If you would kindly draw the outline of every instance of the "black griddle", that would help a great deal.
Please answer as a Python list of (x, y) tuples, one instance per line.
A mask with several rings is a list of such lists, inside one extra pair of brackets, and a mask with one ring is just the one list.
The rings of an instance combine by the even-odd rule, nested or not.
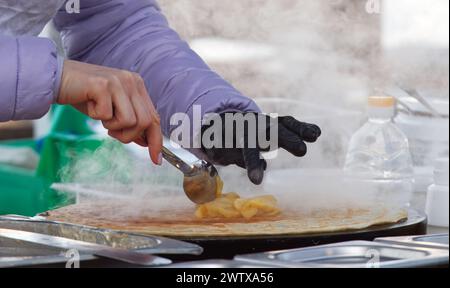
[(350, 231), (328, 233), (312, 234), (290, 235), (264, 236), (226, 237), (203, 237), (199, 238), (179, 237), (174, 238), (199, 245), (204, 248), (204, 253), (199, 256), (182, 256), (168, 257), (175, 261), (185, 261), (211, 259), (232, 259), (235, 255), (272, 251), (298, 248), (356, 240), (364, 240), (371, 241), (376, 238), (383, 237), (422, 235), (426, 234), (427, 230), (427, 219), (425, 215), (414, 210), (410, 210), (408, 219), (395, 224), (373, 226), (365, 229)]

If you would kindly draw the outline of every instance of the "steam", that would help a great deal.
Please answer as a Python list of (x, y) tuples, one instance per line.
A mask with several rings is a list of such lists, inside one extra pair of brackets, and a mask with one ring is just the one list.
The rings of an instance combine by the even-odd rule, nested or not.
[[(107, 140), (95, 151), (86, 151), (73, 157), (69, 163), (59, 172), (62, 183), (70, 183), (72, 191), (77, 193), (77, 203), (99, 202), (118, 201), (124, 202), (117, 211), (109, 211), (109, 215), (104, 216), (114, 218), (119, 217), (123, 218), (139, 216), (147, 214), (157, 214), (166, 211), (181, 209), (192, 206), (184, 195), (182, 184), (182, 175), (166, 163), (161, 167), (156, 167), (151, 162), (146, 149), (135, 146), (127, 147), (114, 140)], [(146, 158), (137, 154), (145, 154)]]
[[(132, 219), (142, 217), (160, 217), (165, 220), (176, 216), (179, 211), (187, 211), (192, 218), (195, 205), (186, 198), (182, 189), (182, 176), (177, 170), (166, 163), (161, 167), (156, 167), (151, 164), (145, 149), (134, 146), (130, 149), (113, 140), (106, 140), (95, 152), (87, 151), (73, 158), (71, 162), (60, 171), (62, 182), (71, 183), (71, 188), (78, 192), (78, 203), (112, 203), (117, 209), (102, 210), (102, 216), (111, 219)], [(348, 185), (338, 170), (280, 170), (267, 173), (265, 182), (260, 186), (254, 186), (247, 178), (245, 170), (233, 167), (222, 168), (218, 170), (225, 183), (224, 192), (237, 192), (243, 197), (252, 197), (265, 194), (272, 194), (278, 198), (280, 207), (285, 211), (299, 211), (303, 213), (313, 212), (322, 209), (341, 209), (370, 207), (375, 199), (374, 194), (354, 185)]]

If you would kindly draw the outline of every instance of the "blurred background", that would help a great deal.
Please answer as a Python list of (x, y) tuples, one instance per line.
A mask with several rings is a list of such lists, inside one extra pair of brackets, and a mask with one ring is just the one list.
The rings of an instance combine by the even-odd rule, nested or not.
[(311, 1), (293, 0), (268, 1), (262, 0), (229, 1), (226, 6), (219, 0), (177, 1), (162, 1), (161, 5), (173, 26), (209, 64), (246, 94), (252, 97), (280, 97), (312, 101), (326, 105), (357, 109), (364, 106), (367, 94), (379, 91), (396, 82), (419, 89), (436, 90), (436, 96), (448, 98), (448, 1), (442, 0), (423, 1), (419, 0), (396, 1), (326, 0)]

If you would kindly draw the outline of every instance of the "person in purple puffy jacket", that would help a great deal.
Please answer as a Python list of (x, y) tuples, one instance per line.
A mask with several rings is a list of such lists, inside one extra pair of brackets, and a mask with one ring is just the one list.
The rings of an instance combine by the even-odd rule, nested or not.
[[(151, 158), (154, 163), (161, 164), (162, 135), (169, 136), (174, 127), (170, 121), (173, 114), (184, 113), (192, 118), (195, 105), (201, 108), (201, 118), (210, 113), (222, 115), (226, 113), (259, 114), (260, 110), (252, 100), (244, 96), (209, 68), (170, 27), (154, 0), (0, 0), (0, 121), (28, 119), (37, 119), (46, 114), (53, 103), (73, 106), (93, 119), (100, 120), (111, 136), (124, 143), (134, 142), (149, 148)], [(248, 170), (248, 176), (253, 183), (260, 184), (267, 164), (260, 154), (262, 149), (258, 147), (228, 148), (202, 148), (203, 155), (211, 161), (223, 165), (235, 164)], [(306, 155), (306, 142), (315, 142), (321, 133), (320, 128), (315, 125), (300, 122), (291, 117), (279, 117), (277, 126), (279, 146), (298, 156)], [(50, 39), (36, 37), (50, 19), (61, 34), (67, 58), (59, 57), (55, 45)]]

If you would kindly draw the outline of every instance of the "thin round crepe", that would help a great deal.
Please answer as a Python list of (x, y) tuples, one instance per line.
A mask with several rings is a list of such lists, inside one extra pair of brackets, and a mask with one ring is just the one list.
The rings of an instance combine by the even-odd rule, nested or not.
[(247, 220), (241, 218), (237, 219), (197, 219), (194, 214), (195, 208), (191, 208), (160, 210), (146, 210), (138, 205), (132, 214), (128, 213), (121, 213), (125, 206), (129, 212), (131, 207), (137, 203), (109, 202), (102, 201), (74, 205), (47, 212), (45, 215), (48, 220), (78, 224), (101, 228), (113, 229), (142, 234), (182, 238), (193, 237), (230, 237), (247, 236), (294, 235), (347, 231), (367, 228), (374, 225), (396, 223), (407, 218), (407, 211), (398, 209), (391, 209), (378, 205), (366, 209), (360, 208), (343, 208), (332, 210), (298, 211), (283, 211), (279, 216), (263, 217), (258, 217)]

